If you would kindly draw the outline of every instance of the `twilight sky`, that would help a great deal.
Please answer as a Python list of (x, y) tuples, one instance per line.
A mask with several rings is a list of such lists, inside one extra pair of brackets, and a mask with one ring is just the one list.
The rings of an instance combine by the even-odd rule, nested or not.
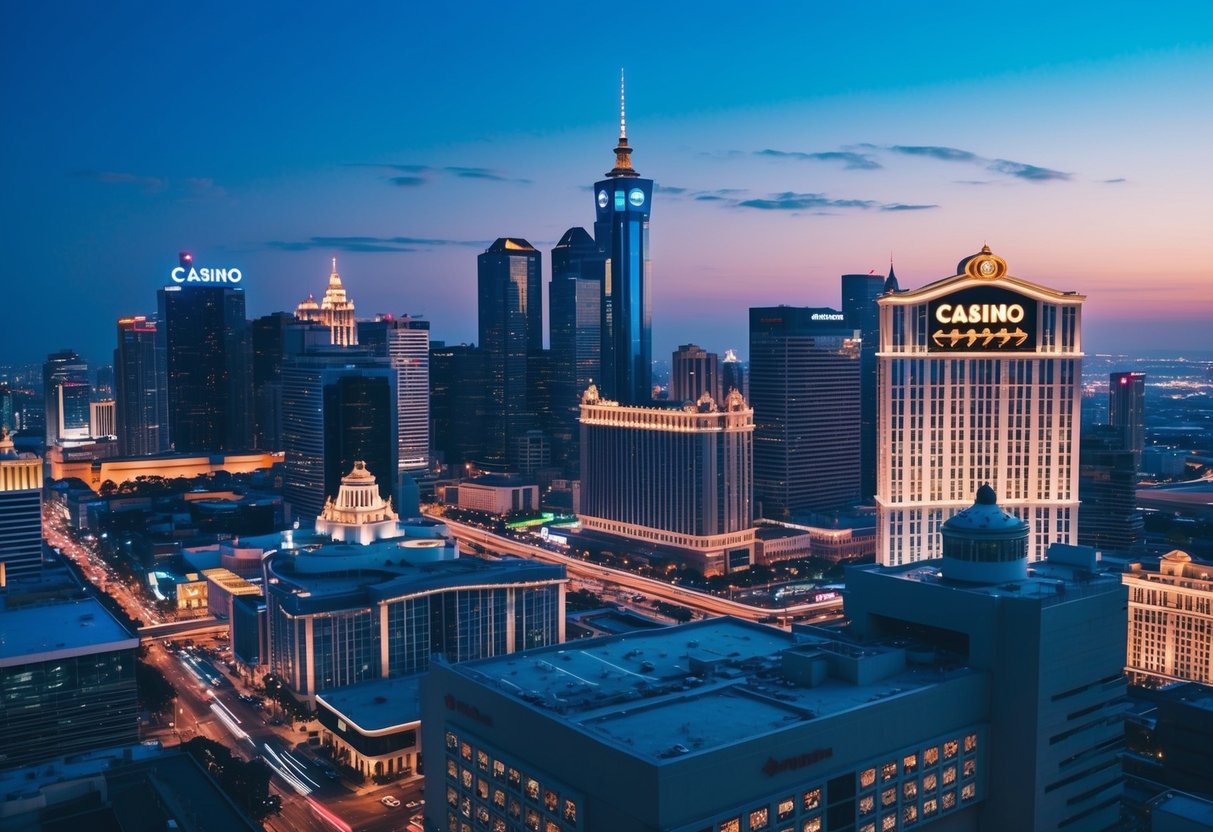
[(839, 274), (886, 270), (891, 253), (903, 289), (953, 274), (955, 263), (987, 242), (1021, 278), (1089, 295), (1084, 314), (1087, 352), (1210, 349), (1213, 291), (1213, 7), (1206, 1), (1105, 3), (691, 3), (633, 4), (393, 2), (351, 11), (282, 3), (24, 3), (7, 6), (0, 32), (0, 213), (6, 293), (0, 308), (0, 363), (41, 360), (49, 350), (72, 346), (94, 361), (110, 361), (117, 316), (150, 313), (180, 249), (193, 250), (197, 264), (242, 268), (250, 318), (293, 306), (309, 292), (321, 294), (333, 255), (361, 317), (384, 311), (428, 316), (435, 340), (475, 340), (475, 255), (498, 236), (523, 236), (544, 251), (545, 307), (550, 247), (570, 225), (593, 225), (591, 184), (613, 165), (619, 67), (627, 67), (629, 132), (636, 169), (657, 181), (651, 224), (655, 356), (687, 341), (746, 354), (746, 307), (766, 304), (839, 305)]

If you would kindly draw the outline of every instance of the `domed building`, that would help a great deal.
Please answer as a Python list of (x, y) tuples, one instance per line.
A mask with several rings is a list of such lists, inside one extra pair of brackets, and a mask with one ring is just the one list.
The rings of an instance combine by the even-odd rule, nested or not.
[(331, 272), (325, 294), (319, 305), (311, 294), (297, 306), (295, 314), (299, 320), (318, 322), (330, 328), (331, 343), (335, 346), (352, 346), (358, 344), (354, 302), (348, 297), (336, 267), (336, 258), (332, 258), (332, 272)]
[(998, 506), (994, 489), (987, 483), (978, 488), (974, 504), (949, 518), (941, 527), (943, 572), (945, 579), (976, 583), (998, 583), (1025, 579), (1027, 575), (1027, 555), (1028, 527), (1026, 523)]
[(336, 542), (352, 542), (365, 545), (377, 540), (398, 536), (398, 516), (392, 509), (391, 502), (382, 498), (375, 477), (367, 468), (365, 462), (356, 460), (353, 470), (343, 478), (336, 499), (330, 497), (326, 502), (322, 514), (316, 520), (315, 528), (317, 533), (328, 535)]

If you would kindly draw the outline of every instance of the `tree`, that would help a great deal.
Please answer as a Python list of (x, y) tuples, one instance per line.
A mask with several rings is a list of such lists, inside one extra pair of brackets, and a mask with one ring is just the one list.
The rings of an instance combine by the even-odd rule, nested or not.
[(138, 692), (139, 703), (142, 708), (155, 712), (171, 710), (177, 691), (158, 668), (139, 659), (136, 663), (135, 674)]
[(259, 821), (278, 810), (280, 804), (270, 799), (268, 790), (272, 772), (260, 759), (246, 762), (234, 757), (229, 749), (219, 743), (203, 737), (196, 737), (182, 747), (203, 765), (235, 803), (247, 811), (252, 818)]

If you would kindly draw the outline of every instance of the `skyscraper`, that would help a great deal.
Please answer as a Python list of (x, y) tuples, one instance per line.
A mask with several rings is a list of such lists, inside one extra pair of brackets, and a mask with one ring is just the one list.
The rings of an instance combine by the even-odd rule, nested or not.
[(432, 445), (436, 457), (452, 468), (452, 475), (462, 475), (472, 463), (484, 457), (486, 415), (488, 407), (486, 357), (485, 352), (473, 346), (435, 344), (430, 350), (430, 390)]
[(284, 461), (284, 496), (292, 515), (309, 521), (321, 513), (326, 499), (336, 495), (342, 477), (360, 461), (376, 477), (382, 497), (391, 498), (397, 468), (396, 413), (396, 373), (387, 360), (342, 348), (333, 348), (326, 352), (313, 352), (286, 359), (281, 369)]
[(362, 321), (357, 324), (359, 341), (376, 355), (388, 358), (397, 372), (396, 403), (398, 447), (397, 463), (400, 471), (418, 471), (428, 468), (430, 445), (430, 363), (429, 322), (407, 316), (377, 315), (374, 321)]
[(750, 403), (754, 410), (754, 495), (763, 517), (785, 520), (800, 515), (843, 508), (859, 497), (860, 420), (860, 346), (855, 330), (845, 323), (844, 314), (833, 309), (782, 306), (750, 308)]
[(553, 451), (557, 461), (569, 474), (575, 471), (579, 462), (577, 421), (581, 393), (593, 382), (601, 379), (601, 316), (605, 255), (584, 228), (569, 228), (551, 252), (551, 281), (549, 285), (551, 376), (550, 394), (553, 417)]
[(1119, 372), (1110, 374), (1109, 385), (1109, 424), (1120, 432), (1123, 447), (1133, 453), (1135, 467), (1140, 469), (1142, 453), (1145, 443), (1145, 374), (1140, 372)]
[(46, 445), (49, 450), (51, 446), (73, 441), (82, 442), (89, 438), (89, 405), (91, 390), (87, 363), (74, 350), (64, 350), (49, 355), (43, 366), (43, 385), (46, 413)]
[(41, 498), (43, 481), (42, 462), (36, 455), (16, 452), (8, 431), (0, 427), (0, 589), (12, 578), (36, 575), (41, 571), (42, 551), (42, 523)]
[(670, 384), (668, 398), (674, 402), (695, 401), (706, 391), (715, 401), (723, 401), (723, 396), (720, 361), (717, 353), (710, 353), (695, 344), (680, 345), (672, 355)]
[(736, 389), (748, 400), (749, 394), (748, 374), (745, 366), (737, 357), (734, 350), (728, 349), (721, 365), (722, 390), (725, 395), (731, 390)]
[(600, 384), (603, 396), (626, 405), (646, 404), (652, 400), (651, 271), (648, 249), (650, 207), (653, 189), (653, 181), (641, 178), (629, 159), (632, 152), (627, 140), (623, 90), (621, 78), (620, 135), (615, 151), (615, 165), (594, 188), (596, 205), (595, 240), (608, 256), (602, 294), (602, 368)]
[(172, 447), (181, 452), (220, 452), (246, 450), (252, 446), (252, 419), (250, 373), (251, 346), (245, 314), (245, 296), (242, 288), (230, 285), (185, 283), (166, 286), (158, 291), (158, 335), (164, 344), (167, 372), (169, 431)]
[(542, 351), (541, 254), (526, 241), (516, 238), (500, 238), (478, 257), (478, 310), (480, 349), (484, 351), (488, 374), (488, 398), (485, 457), (480, 462), (481, 466), (493, 470), (507, 470), (511, 463), (511, 450), (516, 439), (533, 427), (533, 415), (528, 407), (528, 353)]
[(281, 380), (280, 375), (287, 348), (287, 329), (300, 323), (292, 313), (276, 312), (254, 320), (250, 324), (252, 352), (253, 408), (254, 446), (260, 450), (282, 450)]
[(295, 314), (298, 319), (321, 323), (330, 329), (330, 341), (333, 346), (350, 346), (358, 344), (358, 335), (355, 320), (355, 308), (353, 300), (348, 297), (337, 269), (335, 256), (332, 260), (332, 271), (329, 277), (325, 293), (319, 304), (311, 294), (297, 306)]
[(142, 316), (120, 318), (117, 323), (117, 346), (114, 353), (116, 398), (115, 413), (120, 455), (146, 455), (165, 451), (169, 449), (167, 380), (163, 343), (157, 334), (157, 322)]
[(1124, 448), (1121, 432), (1115, 427), (1101, 425), (1085, 428), (1082, 433), (1079, 458), (1079, 496), (1081, 507), (1078, 523), (1078, 543), (1102, 550), (1127, 550), (1134, 547), (1141, 535), (1144, 521), (1136, 503), (1137, 469), (1132, 451)]
[[(879, 309), (876, 300), (883, 291), (886, 278), (872, 274), (850, 274), (841, 276), (842, 308), (847, 326), (860, 332), (861, 339), (859, 383), (860, 387), (860, 454), (859, 458), (860, 480), (860, 496), (866, 501), (875, 495), (876, 473), (877, 371), (876, 356), (879, 345)], [(896, 281), (891, 262), (887, 280)]]
[(1001, 495), (1003, 506), (1029, 524), (1029, 560), (1044, 559), (1049, 543), (1077, 541), (1079, 404), (1081, 393), (1081, 295), (1046, 288), (1009, 275), (1005, 261), (985, 248), (959, 263), (956, 274), (916, 290), (887, 293), (880, 298), (881, 347), (878, 359), (878, 403), (877, 562), (889, 566), (937, 557), (939, 528), (985, 482)]

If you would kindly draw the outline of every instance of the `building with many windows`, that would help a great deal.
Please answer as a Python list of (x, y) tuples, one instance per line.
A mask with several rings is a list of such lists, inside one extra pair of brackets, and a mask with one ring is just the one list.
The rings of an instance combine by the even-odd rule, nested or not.
[(750, 403), (754, 411), (754, 492), (760, 515), (774, 520), (789, 520), (814, 512), (830, 511), (851, 505), (860, 496), (861, 424), (861, 344), (858, 331), (846, 322), (844, 313), (832, 309), (781, 306), (750, 308)]
[(429, 322), (407, 316), (381, 315), (370, 321), (362, 321), (357, 324), (359, 343), (369, 348), (378, 356), (388, 358), (396, 373), (397, 463), (399, 471), (423, 471), (429, 466), (430, 452), (430, 355)]
[(331, 346), (352, 346), (360, 343), (355, 321), (355, 304), (348, 296), (336, 267), (336, 257), (332, 261), (332, 269), (324, 295), (319, 304), (311, 294), (296, 307), (295, 316), (299, 320), (319, 323), (329, 329)]
[(157, 322), (144, 316), (123, 317), (117, 321), (117, 345), (114, 354), (115, 396), (115, 416), (119, 454), (125, 456), (149, 455), (169, 450), (167, 384), (164, 345), (157, 333)]
[(1136, 564), (1121, 577), (1128, 590), (1128, 626), (1125, 668), (1132, 682), (1139, 684), (1158, 684), (1181, 681), (1192, 681), (1213, 686), (1213, 564), (1194, 561), (1187, 553), (1175, 549), (1161, 558), (1157, 571)]
[(627, 406), (600, 398), (593, 384), (583, 395), (581, 410), (581, 502), (578, 514), (584, 531), (642, 542), (670, 550), (692, 567), (709, 576), (748, 567), (753, 561), (754, 541), (752, 483), (754, 414), (739, 392), (732, 391), (720, 406), (707, 394), (681, 407)]
[(7, 431), (0, 426), (0, 588), (4, 587), (10, 579), (40, 575), (42, 560), (42, 499), (43, 469), (42, 460), (33, 454), (17, 452)]
[(91, 599), (0, 609), (0, 690), (5, 691), (0, 701), (0, 768), (10, 768), (99, 748), (138, 742), (137, 694), (134, 669), (139, 640), (120, 625), (98, 600)]
[(68, 443), (86, 443), (90, 435), (89, 426), (91, 389), (87, 362), (71, 349), (49, 354), (43, 366), (43, 391), (45, 402), (46, 447)]
[(1077, 535), (1081, 374), (1081, 295), (1046, 288), (1009, 275), (1006, 262), (985, 248), (959, 263), (956, 274), (916, 290), (885, 293), (879, 298), (881, 347), (878, 357), (878, 564), (897, 565), (938, 557), (939, 529), (946, 519), (965, 506), (979, 485), (989, 482), (1002, 497), (1003, 506), (1030, 524), (1029, 558), (1042, 560), (1051, 542), (1074, 544)]
[(672, 353), (670, 383), (667, 398), (674, 402), (697, 401), (703, 393), (708, 393), (715, 401), (722, 401), (726, 392), (722, 386), (722, 376), (721, 363), (718, 355), (707, 351), (695, 344), (681, 345)]
[(1119, 434), (1122, 448), (1132, 452), (1135, 466), (1140, 467), (1142, 454), (1145, 444), (1145, 388), (1146, 374), (1141, 372), (1116, 372), (1109, 375), (1109, 423)]
[[(421, 687), (421, 732), (426, 753), (426, 828), (558, 832), (842, 832), (885, 832), (919, 828), (992, 832), (1107, 829), (1117, 821), (1120, 785), (1119, 746), (1123, 593), (1116, 578), (1092, 572), (1094, 554), (1062, 551), (1028, 575), (1025, 526), (993, 504), (989, 493), (951, 528), (944, 560), (891, 569), (860, 567), (847, 574), (849, 628), (798, 627), (792, 632), (727, 618), (585, 640), (458, 665), (435, 661)], [(984, 521), (994, 522), (1002, 539), (986, 548)]]

